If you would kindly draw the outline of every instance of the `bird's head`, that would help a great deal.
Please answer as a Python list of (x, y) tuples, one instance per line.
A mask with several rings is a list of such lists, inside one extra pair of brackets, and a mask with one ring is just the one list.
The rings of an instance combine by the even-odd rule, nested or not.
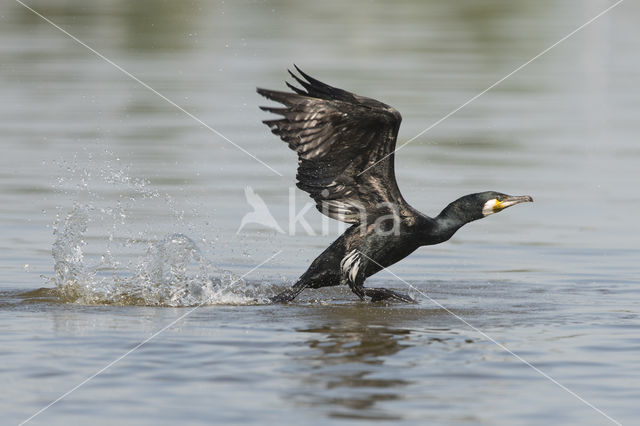
[(439, 218), (452, 227), (461, 226), (466, 223), (480, 219), (503, 210), (508, 207), (524, 202), (533, 202), (532, 197), (527, 195), (523, 196), (511, 196), (506, 194), (493, 191), (477, 193), (464, 196), (449, 204), (440, 214)]
[(491, 191), (471, 195), (477, 199), (475, 209), (480, 208), (482, 216), (483, 217), (496, 213), (508, 207), (524, 202), (533, 202), (532, 197), (528, 195), (520, 196), (512, 196), (505, 194)]
[(449, 204), (435, 219), (437, 226), (437, 232), (438, 238), (433, 238), (429, 234), (426, 244), (433, 244), (447, 240), (461, 227), (468, 223), (498, 212), (508, 207), (524, 202), (533, 202), (532, 197), (528, 195), (522, 196), (512, 196), (502, 193), (491, 191), (476, 193), (464, 196)]

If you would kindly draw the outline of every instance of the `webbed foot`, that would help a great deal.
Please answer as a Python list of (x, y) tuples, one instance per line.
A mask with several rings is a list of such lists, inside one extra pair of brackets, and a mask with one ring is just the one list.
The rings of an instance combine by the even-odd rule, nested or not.
[(280, 303), (287, 303), (292, 301), (308, 286), (304, 285), (299, 285), (297, 286), (295, 285), (290, 288), (270, 298), (269, 297), (269, 302), (273, 304)]
[(387, 300), (389, 299), (394, 301), (408, 303), (417, 303), (417, 301), (408, 295), (383, 288), (364, 288), (364, 293), (366, 297), (371, 297), (371, 302), (377, 302)]

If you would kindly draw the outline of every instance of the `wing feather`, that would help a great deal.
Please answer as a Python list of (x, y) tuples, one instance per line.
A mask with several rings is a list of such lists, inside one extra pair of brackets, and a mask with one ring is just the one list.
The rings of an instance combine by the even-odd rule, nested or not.
[[(258, 93), (285, 106), (281, 107), (260, 107), (265, 111), (276, 114), (283, 118), (262, 121), (298, 154), (297, 186), (310, 194), (315, 201), (318, 210), (329, 217), (349, 223), (358, 223), (389, 213), (391, 203), (401, 208), (407, 206), (397, 186), (394, 171), (394, 151), (401, 117), (398, 111), (384, 103), (333, 87), (311, 77), (295, 67), (301, 77), (289, 72), (302, 89), (286, 83), (294, 93), (276, 91), (258, 88)], [(379, 161), (375, 167), (367, 168)]]

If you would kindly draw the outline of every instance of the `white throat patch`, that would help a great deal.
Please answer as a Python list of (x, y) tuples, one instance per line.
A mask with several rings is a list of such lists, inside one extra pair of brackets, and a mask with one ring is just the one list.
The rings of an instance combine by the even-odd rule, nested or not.
[(497, 199), (493, 199), (486, 201), (483, 207), (482, 212), (485, 217), (501, 210), (500, 206), (499, 208), (499, 203)]

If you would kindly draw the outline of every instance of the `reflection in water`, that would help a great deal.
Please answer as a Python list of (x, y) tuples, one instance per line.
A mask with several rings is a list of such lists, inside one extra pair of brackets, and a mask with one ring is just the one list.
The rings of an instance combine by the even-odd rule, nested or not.
[(414, 383), (406, 373), (415, 361), (408, 355), (401, 355), (404, 350), (417, 346), (429, 346), (434, 339), (441, 340), (443, 330), (434, 331), (435, 337), (430, 331), (425, 337), (424, 330), (417, 332), (410, 326), (414, 324), (423, 330), (423, 324), (441, 321), (443, 312), (418, 306), (380, 306), (361, 304), (321, 306), (314, 308), (311, 321), (295, 330), (305, 336), (306, 350), (292, 354), (292, 372), (301, 385), (295, 387), (295, 393), (285, 392), (285, 398), (298, 406), (318, 408), (329, 417), (380, 420), (398, 420), (403, 418), (402, 402), (410, 392), (408, 388)]
[[(443, 351), (454, 359), (461, 347), (467, 348), (472, 341), (454, 330), (457, 320), (443, 310), (423, 306), (373, 305), (357, 303), (314, 307), (311, 318), (307, 317), (309, 310), (298, 311), (296, 316), (302, 314), (307, 320), (304, 326), (297, 327), (296, 331), (305, 337), (305, 349), (290, 355), (291, 361), (286, 372), (300, 382), (293, 390), (284, 392), (284, 399), (299, 407), (307, 407), (318, 409), (328, 417), (375, 420), (405, 420), (414, 403), (416, 394), (424, 393), (420, 383), (425, 371), (417, 375), (413, 374), (419, 365), (428, 365), (432, 357), (437, 358)], [(425, 399), (423, 395), (421, 404), (424, 408)]]
[[(139, 0), (134, 2), (128, 2), (121, 4), (129, 9), (123, 15), (126, 32), (126, 47), (135, 51), (154, 52), (164, 52), (185, 49), (198, 43), (198, 27), (202, 13), (202, 6), (190, 1), (168, 2), (160, 2), (153, 0)], [(219, 11), (215, 10), (210, 15), (216, 17)], [(218, 8), (207, 4), (207, 7)]]
[[(92, 3), (84, 2), (81, 7), (75, 2), (30, 2), (30, 6), (46, 17), (64, 25), (69, 17), (80, 17), (87, 22), (91, 22), (93, 34), (80, 32), (79, 37), (84, 40), (101, 31), (109, 31), (121, 43), (123, 48), (150, 53), (157, 52), (159, 53), (187, 49), (197, 44), (198, 36), (198, 27), (202, 13), (202, 6), (192, 1), (169, 2), (150, 0), (141, 0), (133, 2), (122, 2), (115, 4), (111, 2)], [(13, 5), (17, 17), (23, 25), (38, 25), (44, 28), (50, 25), (31, 11), (17, 3)], [(219, 5), (205, 5), (214, 18), (224, 14)], [(71, 27), (72, 32), (77, 32), (75, 27)]]
[(297, 331), (314, 335), (307, 342), (313, 352), (302, 360), (308, 373), (303, 377), (302, 392), (298, 392), (295, 398), (299, 403), (311, 405), (330, 406), (328, 416), (333, 417), (363, 418), (392, 420), (402, 418), (395, 413), (389, 413), (376, 406), (378, 402), (396, 400), (402, 398), (401, 389), (411, 382), (393, 377), (393, 369), (383, 368), (386, 359), (409, 346), (409, 330), (391, 328), (383, 326), (371, 326), (353, 321), (339, 324), (328, 324), (315, 328), (301, 329)]

